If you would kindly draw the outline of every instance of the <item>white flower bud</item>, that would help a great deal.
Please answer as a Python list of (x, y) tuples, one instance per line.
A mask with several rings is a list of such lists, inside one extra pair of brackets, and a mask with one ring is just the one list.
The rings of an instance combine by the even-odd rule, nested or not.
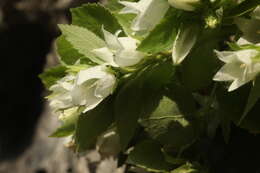
[(117, 34), (113, 35), (113, 34), (103, 29), (105, 40), (107, 47), (100, 48), (98, 49), (94, 49), (92, 52), (98, 56), (100, 58), (106, 61), (109, 65), (117, 67), (126, 67), (135, 65), (141, 61), (144, 58), (145, 54), (141, 52), (136, 50), (137, 46), (138, 40), (135, 39), (130, 37), (118, 37)]
[(124, 14), (131, 13), (137, 14), (137, 16), (134, 20), (132, 24), (132, 30), (137, 32), (142, 31), (146, 32), (151, 30), (159, 23), (166, 13), (169, 8), (169, 3), (168, 5), (167, 0), (141, 0), (137, 2), (121, 1), (118, 2), (125, 6), (120, 13)]
[(115, 87), (116, 83), (116, 77), (112, 74), (107, 71), (105, 66), (100, 65), (83, 70), (79, 71), (77, 75), (69, 75), (60, 80), (54, 85), (49, 89), (54, 92), (47, 98), (50, 100), (50, 104), (56, 111), (61, 110), (68, 109), (72, 107), (83, 107), (83, 112), (86, 112), (94, 108), (104, 99), (112, 93)]
[(78, 74), (73, 88), (70, 93), (71, 93), (72, 101), (73, 105), (80, 106), (84, 106), (85, 108), (82, 112), (86, 112), (96, 107), (99, 103), (113, 92), (116, 84), (116, 77), (112, 74), (108, 72), (107, 71), (105, 66), (94, 66), (96, 67), (92, 67), (85, 70), (81, 70)]
[(193, 47), (195, 44), (196, 43), (199, 31), (199, 30), (198, 26), (194, 25), (189, 25), (191, 26), (184, 26), (179, 29), (176, 39), (173, 44), (172, 55), (173, 63), (176, 65), (181, 64), (182, 62), (190, 52)]

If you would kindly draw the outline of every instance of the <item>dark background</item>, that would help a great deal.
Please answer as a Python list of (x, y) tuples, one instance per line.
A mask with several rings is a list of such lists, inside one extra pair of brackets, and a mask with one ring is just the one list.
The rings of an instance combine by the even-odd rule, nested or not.
[(71, 2), (59, 0), (1, 0), (0, 5), (1, 14), (0, 23), (0, 56), (1, 61), (0, 93), (1, 99), (0, 103), (1, 107), (0, 118), (0, 161), (8, 159), (14, 159), (19, 155), (31, 144), (34, 131), (43, 108), (43, 102), (42, 93), (44, 89), (42, 84), (38, 76), (43, 70), (46, 63), (46, 55), (51, 51), (51, 47), (54, 40), (60, 33), (57, 28), (57, 23), (67, 21), (69, 22), (70, 17), (69, 12), (69, 8), (88, 2), (93, 2), (96, 0), (72, 0)]

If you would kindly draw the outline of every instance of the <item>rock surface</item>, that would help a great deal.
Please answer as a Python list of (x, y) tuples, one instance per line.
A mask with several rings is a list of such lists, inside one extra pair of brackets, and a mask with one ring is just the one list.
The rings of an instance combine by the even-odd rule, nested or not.
[(24, 154), (15, 160), (1, 163), (0, 166), (0, 173), (123, 173), (123, 168), (117, 168), (117, 164), (115, 159), (109, 158), (102, 160), (99, 155), (96, 151), (89, 152), (86, 156), (82, 156), (80, 157), (73, 153), (63, 145), (66, 143), (66, 139), (62, 139), (50, 138), (48, 137), (54, 130), (59, 124), (56, 116), (52, 114), (47, 104), (45, 106), (45, 110), (42, 115), (38, 126), (36, 130), (36, 134), (34, 138), (32, 146), (25, 151)]

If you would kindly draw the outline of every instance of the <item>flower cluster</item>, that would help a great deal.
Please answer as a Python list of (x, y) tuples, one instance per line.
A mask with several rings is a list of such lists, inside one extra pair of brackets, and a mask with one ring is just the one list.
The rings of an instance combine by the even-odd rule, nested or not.
[(109, 73), (105, 66), (100, 65), (81, 70), (75, 75), (70, 75), (66, 76), (60, 80), (57, 81), (57, 83), (50, 87), (50, 91), (54, 92), (47, 98), (50, 100), (50, 105), (53, 109), (58, 111), (74, 107), (84, 107), (83, 113), (88, 111), (92, 109), (98, 105), (101, 101), (112, 93), (116, 85), (116, 77), (111, 73)]
[(136, 50), (138, 41), (133, 38), (129, 37), (118, 37), (120, 30), (115, 35), (109, 32), (102, 28), (106, 44), (106, 47), (94, 49), (92, 51), (95, 55), (104, 61), (104, 63), (96, 66), (90, 67), (86, 67), (86, 69), (81, 69), (75, 74), (69, 74), (56, 82), (56, 83), (49, 88), (52, 93), (48, 98), (50, 101), (50, 106), (56, 111), (63, 114), (64, 110), (74, 107), (80, 108), (79, 107), (83, 108), (82, 111), (84, 113), (96, 107), (100, 102), (113, 93), (114, 89), (116, 88), (117, 80), (115, 76), (111, 70), (109, 72), (108, 66), (117, 67), (127, 67), (135, 65), (139, 62), (144, 58), (145, 54)]
[(186, 149), (190, 147), (194, 149), (195, 155), (202, 155), (196, 144), (200, 144), (207, 133), (211, 139), (219, 127), (223, 128), (224, 137), (229, 136), (227, 130), (231, 122), (252, 132), (259, 132), (260, 128), (251, 124), (252, 120), (244, 119), (248, 115), (252, 118), (259, 111), (260, 65), (260, 10), (259, 3), (252, 2), (247, 6), (247, 1), (211, 0), (112, 0), (102, 4), (86, 4), (78, 8), (72, 9), (72, 25), (59, 25), (62, 34), (57, 40), (57, 51), (60, 57), (61, 65), (48, 70), (41, 75), (42, 81), (52, 93), (47, 97), (54, 112), (58, 114), (62, 124), (51, 136), (56, 137), (68, 137), (72, 138), (71, 147), (77, 152), (82, 152), (95, 147), (106, 156), (110, 154), (115, 155), (121, 154), (129, 156), (125, 163), (153, 172), (171, 173), (186, 172), (207, 172), (207, 167), (202, 166), (208, 160), (203, 160), (187, 155)]

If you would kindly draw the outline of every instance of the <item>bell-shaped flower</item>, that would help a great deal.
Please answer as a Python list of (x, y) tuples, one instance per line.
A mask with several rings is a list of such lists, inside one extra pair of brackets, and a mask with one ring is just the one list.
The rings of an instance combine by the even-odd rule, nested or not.
[(197, 6), (200, 4), (200, 0), (168, 0), (169, 4), (175, 8), (180, 9), (187, 11), (194, 11), (196, 9), (196, 5)]
[(197, 25), (191, 25), (189, 26), (181, 27), (178, 32), (177, 36), (173, 44), (172, 55), (173, 63), (176, 65), (180, 64), (185, 58), (189, 53), (195, 44), (196, 43), (199, 31), (199, 29)]
[(111, 33), (103, 29), (104, 36), (105, 40), (107, 46), (102, 48), (96, 49), (95, 48), (92, 52), (97, 56), (107, 62), (109, 65), (117, 67), (126, 67), (135, 65), (141, 61), (144, 58), (145, 54), (136, 50), (138, 42), (139, 41), (135, 39), (130, 37), (118, 37), (119, 32), (118, 32), (114, 35)]
[(216, 53), (219, 59), (225, 63), (225, 64), (217, 73), (214, 77), (213, 80), (218, 81), (231, 81), (232, 83), (229, 87), (228, 91), (232, 91), (249, 82), (255, 79), (255, 77), (259, 74), (260, 70), (260, 63), (259, 58), (260, 52), (254, 49), (244, 49), (246, 50), (232, 51), (224, 51), (222, 52), (216, 51)]
[(113, 92), (115, 88), (116, 84), (116, 78), (112, 73), (108, 72), (105, 66), (99, 65), (101, 66), (97, 66), (89, 68), (85, 70), (81, 70), (77, 75), (74, 86), (70, 93), (71, 93), (72, 103), (74, 105), (81, 106), (85, 107), (84, 108), (83, 112), (86, 112), (96, 107), (99, 103)]
[(71, 97), (70, 92), (73, 88), (76, 77), (75, 75), (68, 75), (56, 82), (57, 83), (53, 85), (48, 89), (53, 92), (52, 93), (51, 95), (47, 97), (50, 102), (50, 106), (56, 111), (61, 109), (65, 109), (73, 106)]
[(54, 85), (49, 89), (54, 92), (48, 97), (50, 101), (50, 105), (57, 111), (67, 109), (74, 107), (81, 107), (82, 112), (86, 112), (94, 108), (104, 99), (112, 93), (116, 85), (116, 77), (112, 73), (108, 72), (106, 66), (99, 65), (101, 66), (96, 66), (92, 67), (79, 71), (77, 75), (71, 75), (67, 76), (60, 80)]
[(159, 23), (166, 13), (169, 7), (167, 0), (141, 0), (138, 2), (120, 1), (118, 2), (125, 6), (126, 7), (122, 9), (120, 13), (123, 14), (132, 13), (137, 15), (132, 24), (132, 30), (138, 32), (142, 31), (144, 32), (152, 30), (155, 26)]

